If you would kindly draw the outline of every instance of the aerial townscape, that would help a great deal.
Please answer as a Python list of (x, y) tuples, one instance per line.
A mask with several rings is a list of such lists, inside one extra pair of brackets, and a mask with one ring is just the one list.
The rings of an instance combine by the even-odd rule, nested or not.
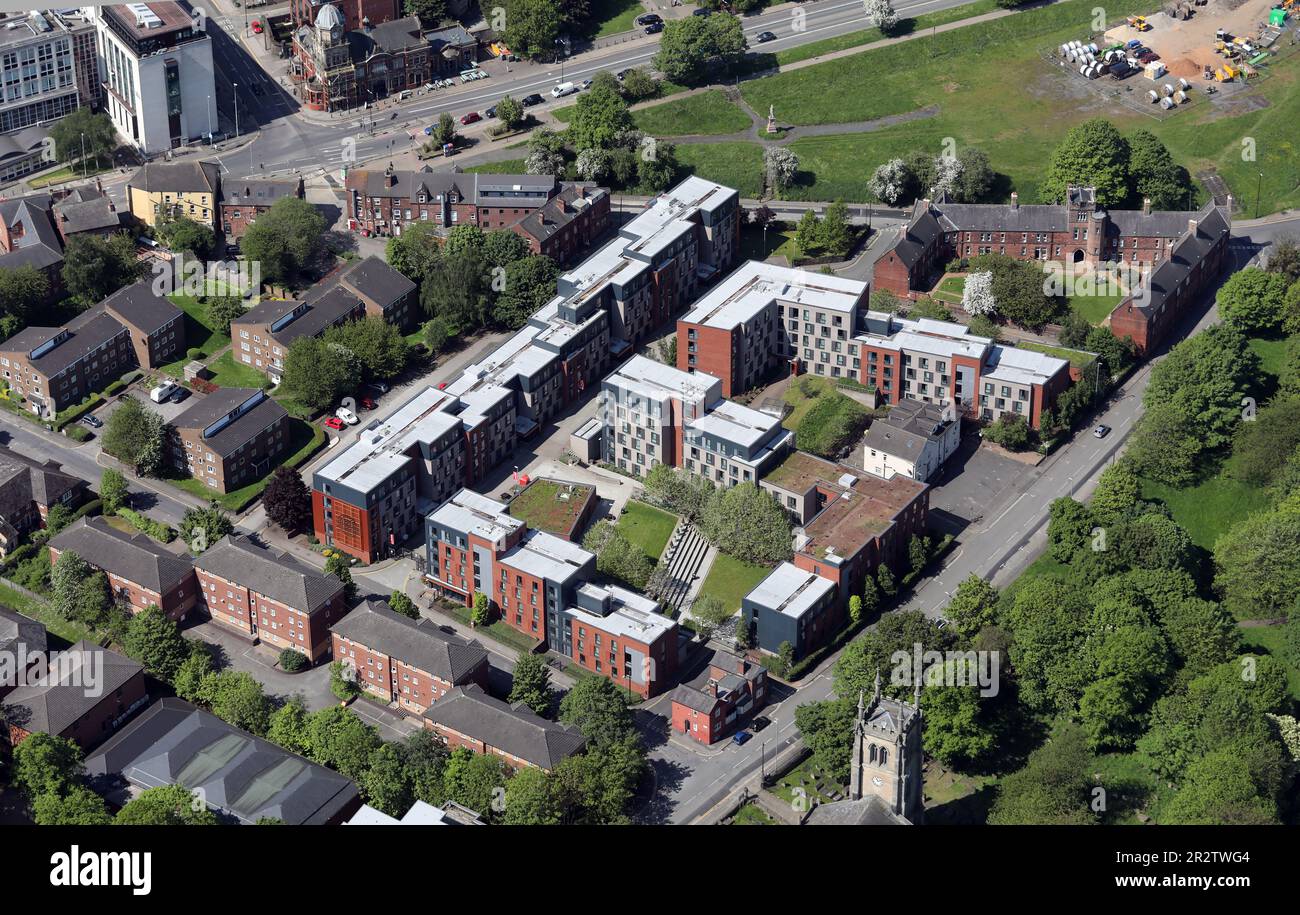
[(840, 825), (1258, 826), (1300, 824), (1300, 470), (1300, 0), (925, 0), (166, 0), (0, 14), (0, 823), (11, 825)]

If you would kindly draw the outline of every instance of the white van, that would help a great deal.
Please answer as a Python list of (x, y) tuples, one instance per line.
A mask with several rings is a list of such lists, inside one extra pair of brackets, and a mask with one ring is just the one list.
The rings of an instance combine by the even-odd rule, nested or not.
[(551, 91), (551, 95), (557, 99), (577, 92), (578, 89), (574, 82), (564, 82), (556, 85)]
[(150, 398), (154, 403), (161, 404), (176, 392), (179, 386), (175, 382), (167, 381), (152, 389), (150, 393)]

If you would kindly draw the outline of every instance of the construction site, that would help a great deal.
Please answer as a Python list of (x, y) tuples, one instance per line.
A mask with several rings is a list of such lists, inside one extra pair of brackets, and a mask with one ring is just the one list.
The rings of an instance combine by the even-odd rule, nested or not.
[(1172, 0), (1163, 10), (1144, 16), (1133, 16), (1100, 34), (1064, 44), (1050, 52), (1058, 65), (1078, 79), (1091, 82), (1098, 92), (1159, 118), (1208, 98), (1230, 97), (1247, 90), (1280, 57), (1294, 52), (1300, 39), (1300, 0)]

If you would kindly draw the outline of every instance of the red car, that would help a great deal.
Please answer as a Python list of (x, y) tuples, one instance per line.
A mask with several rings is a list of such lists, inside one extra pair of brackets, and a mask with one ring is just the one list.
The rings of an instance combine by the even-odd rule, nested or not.
[(256, 34), (261, 34), (263, 31), (263, 27), (260, 21), (254, 20), (251, 25), (252, 32)]
[(371, 410), (375, 409), (376, 405), (375, 401), (369, 397), (361, 397), (358, 401), (359, 406), (363, 409), (367, 410)]
[(480, 114), (476, 112), (470, 112), (460, 117), (460, 123), (463, 125), (471, 124), (479, 121), (482, 119)]
[(324, 426), (333, 430), (340, 431), (345, 428), (345, 424), (341, 419), (336, 416), (330, 416), (324, 422)]
[(438, 389), (443, 390), (447, 387), (448, 383), (447, 381), (443, 381), (438, 384)]

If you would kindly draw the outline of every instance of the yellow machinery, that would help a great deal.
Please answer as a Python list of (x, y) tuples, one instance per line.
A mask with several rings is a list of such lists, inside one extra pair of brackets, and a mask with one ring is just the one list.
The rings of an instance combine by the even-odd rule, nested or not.
[(1131, 16), (1127, 18), (1127, 24), (1136, 31), (1143, 32), (1150, 30), (1152, 28), (1144, 16)]
[(1215, 80), (1222, 83), (1226, 82), (1230, 82), (1236, 79), (1240, 72), (1230, 64), (1225, 64), (1223, 68), (1215, 71)]

